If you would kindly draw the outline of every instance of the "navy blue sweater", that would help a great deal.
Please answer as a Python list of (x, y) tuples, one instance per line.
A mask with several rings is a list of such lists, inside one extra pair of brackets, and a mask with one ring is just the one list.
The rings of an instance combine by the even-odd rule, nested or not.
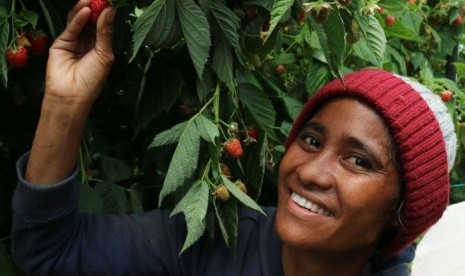
[[(23, 177), (28, 158), (27, 154), (17, 162), (18, 178), (18, 186), (13, 199), (14, 219), (12, 233), (12, 254), (16, 263), (29, 274), (34, 275), (260, 275), (282, 275), (281, 256), (281, 242), (274, 229), (275, 208), (265, 208), (266, 216), (242, 207), (239, 214), (237, 249), (236, 257), (228, 249), (218, 233), (213, 242), (207, 237), (202, 238), (182, 254), (178, 256), (186, 235), (185, 221), (181, 215), (170, 217), (168, 211), (155, 210), (141, 214), (123, 216), (80, 213), (78, 205), (79, 187), (75, 182), (76, 171), (68, 178), (54, 185), (45, 187), (26, 182)], [(412, 262), (413, 250), (407, 250), (401, 255), (385, 262), (378, 275), (408, 275), (407, 262)]]

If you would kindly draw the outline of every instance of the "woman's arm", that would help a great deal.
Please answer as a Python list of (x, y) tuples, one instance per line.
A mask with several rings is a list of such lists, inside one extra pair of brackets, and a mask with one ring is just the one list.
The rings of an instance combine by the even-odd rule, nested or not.
[(47, 67), (46, 80), (46, 89), (40, 116), (25, 175), (25, 179), (29, 182), (41, 185), (51, 184), (63, 180), (71, 174), (75, 166), (83, 131), (92, 105), (102, 89), (112, 65), (114, 58), (112, 47), (113, 20), (115, 12), (113, 8), (108, 8), (103, 11), (95, 27), (87, 24), (91, 13), (89, 6), (91, 0), (80, 0), (69, 14), (67, 27), (51, 46)]

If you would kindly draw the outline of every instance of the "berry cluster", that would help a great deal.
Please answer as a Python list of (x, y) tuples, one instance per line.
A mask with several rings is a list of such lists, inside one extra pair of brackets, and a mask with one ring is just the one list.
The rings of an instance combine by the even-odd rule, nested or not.
[(5, 57), (9, 65), (13, 68), (20, 68), (24, 67), (27, 63), (29, 55), (35, 56), (39, 56), (43, 54), (46, 50), (48, 45), (48, 36), (41, 31), (35, 30), (29, 30), (25, 32), (22, 32), (11, 42), (9, 47), (5, 50)]

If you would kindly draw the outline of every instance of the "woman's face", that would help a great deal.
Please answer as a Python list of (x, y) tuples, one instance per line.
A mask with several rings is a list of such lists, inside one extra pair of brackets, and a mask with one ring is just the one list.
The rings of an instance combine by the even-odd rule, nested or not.
[(305, 126), (300, 134), (288, 149), (281, 162), (279, 170), (279, 198), (276, 222), (277, 230), (284, 244), (303, 249), (305, 248), (329, 252), (345, 252), (357, 250), (373, 249), (384, 231), (396, 223), (393, 214), (397, 204), (400, 177), (395, 168), (388, 129), (381, 118), (368, 106), (352, 98), (337, 98), (324, 105)]

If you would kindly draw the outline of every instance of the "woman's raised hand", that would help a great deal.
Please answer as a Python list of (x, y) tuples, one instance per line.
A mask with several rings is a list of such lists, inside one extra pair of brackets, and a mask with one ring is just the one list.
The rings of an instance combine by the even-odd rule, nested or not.
[(67, 27), (51, 46), (47, 67), (46, 80), (46, 89), (40, 117), (31, 150), (25, 174), (25, 179), (30, 182), (40, 184), (52, 184), (62, 180), (69, 176), (75, 168), (80, 145), (83, 133), (91, 107), (104, 85), (114, 60), (112, 45), (113, 20), (115, 13), (114, 8), (107, 8), (101, 14), (95, 27), (87, 23), (91, 13), (90, 6), (90, 0), (80, 0), (69, 14)]
[(95, 27), (87, 23), (92, 12), (89, 7), (91, 0), (81, 0), (74, 6), (73, 10), (69, 12), (67, 20), (67, 26), (63, 33), (57, 38), (51, 47), (47, 66), (46, 81), (46, 92), (44, 101), (51, 101), (55, 105), (65, 104), (66, 105), (78, 105), (91, 106), (99, 94), (106, 80), (114, 60), (112, 46), (113, 20), (115, 13), (114, 8), (107, 8), (101, 14)]

